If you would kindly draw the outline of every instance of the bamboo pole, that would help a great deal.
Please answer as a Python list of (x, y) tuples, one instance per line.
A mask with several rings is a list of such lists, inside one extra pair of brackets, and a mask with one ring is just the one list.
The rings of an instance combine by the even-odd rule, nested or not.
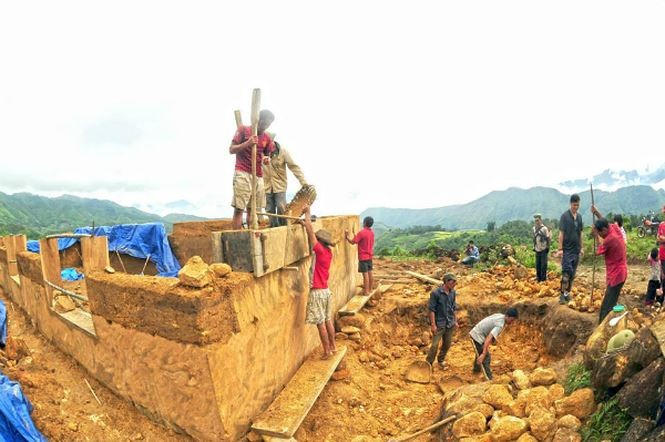
[[(257, 197), (256, 191), (257, 187), (257, 169), (256, 165), (257, 153), (257, 145), (253, 143), (252, 150), (252, 180), (251, 203), (250, 207), (251, 213), (251, 219), (250, 223), (251, 229), (256, 230), (258, 229), (257, 203), (256, 197)], [(259, 117), (261, 92), (259, 88), (255, 88), (253, 91), (251, 113), (252, 135), (257, 136)]]
[(236, 126), (238, 129), (242, 126), (242, 122), (241, 111), (239, 110), (235, 110), (234, 113)]
[[(593, 253), (592, 260), (593, 265), (592, 266), (592, 282), (590, 298), (590, 306), (593, 307), (593, 302), (595, 282), (596, 264), (596, 258), (597, 238), (594, 234), (594, 243), (592, 253)], [(590, 183), (591, 203), (595, 210), (595, 208), (593, 189), (592, 183)], [(592, 214), (592, 229), (594, 229), (595, 219), (596, 221), (595, 211)]]

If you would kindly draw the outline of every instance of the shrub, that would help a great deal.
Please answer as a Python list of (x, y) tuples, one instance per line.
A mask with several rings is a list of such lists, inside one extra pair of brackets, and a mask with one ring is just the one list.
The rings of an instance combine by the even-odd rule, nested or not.
[(590, 387), (591, 385), (591, 373), (586, 368), (582, 362), (578, 362), (569, 366), (564, 386), (566, 395), (570, 394), (574, 391), (581, 388)]
[(618, 405), (618, 400), (616, 397), (606, 402), (601, 404), (598, 410), (592, 415), (584, 426), (580, 429), (580, 433), (584, 442), (594, 442), (606, 440), (616, 441), (620, 441), (628, 429), (633, 418), (623, 409)]

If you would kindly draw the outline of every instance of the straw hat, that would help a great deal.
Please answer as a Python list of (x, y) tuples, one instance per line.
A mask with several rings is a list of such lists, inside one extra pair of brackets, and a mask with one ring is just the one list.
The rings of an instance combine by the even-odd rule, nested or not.
[(334, 246), (334, 242), (332, 240), (332, 236), (330, 232), (324, 229), (319, 229), (315, 234), (316, 237), (318, 241), (323, 243), (329, 246)]

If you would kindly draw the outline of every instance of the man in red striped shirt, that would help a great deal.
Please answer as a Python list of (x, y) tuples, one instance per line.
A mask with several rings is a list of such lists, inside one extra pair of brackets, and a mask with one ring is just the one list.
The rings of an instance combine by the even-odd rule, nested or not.
[(372, 217), (368, 216), (363, 219), (363, 229), (352, 238), (350, 238), (348, 231), (345, 231), (345, 239), (351, 244), (358, 244), (358, 259), (359, 261), (358, 270), (363, 276), (364, 295), (367, 296), (371, 293), (371, 289), (373, 284), (373, 278), (372, 273), (373, 267), (372, 258), (373, 260), (374, 233), (372, 229), (373, 223), (374, 221)]
[(266, 131), (274, 120), (273, 112), (264, 109), (260, 111), (257, 132), (257, 136), (252, 136), (252, 127), (244, 126), (239, 127), (233, 139), (229, 149), (230, 154), (236, 155), (235, 170), (233, 181), (233, 198), (232, 205), (234, 209), (232, 224), (233, 229), (238, 230), (242, 228), (242, 214), (247, 208), (247, 224), (250, 225), (251, 216), (250, 212), (252, 188), (252, 145), (257, 144), (256, 155), (256, 210), (265, 207), (265, 198), (262, 163), (268, 164), (270, 154), (274, 149), (274, 142)]

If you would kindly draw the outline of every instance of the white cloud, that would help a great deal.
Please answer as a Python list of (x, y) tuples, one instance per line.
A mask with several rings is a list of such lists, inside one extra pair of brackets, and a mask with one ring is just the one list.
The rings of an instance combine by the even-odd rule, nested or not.
[(644, 168), (662, 161), (646, 153), (662, 151), (664, 143), (665, 61), (661, 56), (665, 42), (665, 2), (571, 1), (544, 3), (526, 1), (434, 2), (278, 2), (256, 1), (231, 4), (215, 2), (71, 2), (5, 3), (0, 10), (0, 145), (5, 156), (0, 164), (0, 191), (65, 192), (110, 199), (126, 204), (157, 205), (183, 199), (205, 207), (203, 215), (229, 217), (233, 160), (227, 149), (234, 130), (233, 110), (240, 109), (248, 122), (251, 89), (262, 87), (262, 104), (277, 114), (272, 130), (300, 163), (308, 179), (318, 187), (317, 209), (324, 213), (354, 213), (369, 206), (430, 207), (465, 202), (493, 190), (516, 186), (551, 185), (613, 169)]

